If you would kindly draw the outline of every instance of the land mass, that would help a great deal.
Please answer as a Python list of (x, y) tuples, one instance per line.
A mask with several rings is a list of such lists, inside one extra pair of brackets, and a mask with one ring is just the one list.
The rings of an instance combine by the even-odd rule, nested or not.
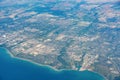
[(83, 70), (88, 70), (96, 72), (102, 75), (107, 79), (109, 80), (113, 80), (114, 79), (120, 75), (120, 56), (119, 52), (120, 48), (120, 20), (119, 5), (117, 0), (112, 0), (108, 1), (104, 0), (99, 1), (97, 0), (96, 1), (92, 0), (78, 0), (62, 1), (46, 0), (38, 1), (40, 0), (30, 1), (26, 0), (21, 2), (17, 1), (11, 4), (8, 4), (10, 0), (5, 0), (0, 3), (0, 16), (1, 14), (0, 21), (0, 45), (3, 46), (9, 50), (14, 57), (18, 57), (24, 59), (30, 60), (36, 63), (44, 65), (48, 65), (54, 68), (59, 70), (63, 69), (76, 70), (82, 71)]

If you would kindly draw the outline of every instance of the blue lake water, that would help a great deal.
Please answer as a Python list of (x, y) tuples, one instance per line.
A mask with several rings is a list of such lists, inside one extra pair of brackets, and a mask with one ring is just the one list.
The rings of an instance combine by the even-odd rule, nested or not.
[(56, 71), (53, 69), (46, 66), (40, 66), (35, 64), (28, 61), (23, 60), (11, 57), (8, 51), (6, 51), (8, 50), (4, 48), (0, 48), (0, 80), (103, 80), (105, 79), (101, 76), (99, 74), (88, 71), (80, 71), (82, 72), (78, 71), (66, 70), (60, 71)]

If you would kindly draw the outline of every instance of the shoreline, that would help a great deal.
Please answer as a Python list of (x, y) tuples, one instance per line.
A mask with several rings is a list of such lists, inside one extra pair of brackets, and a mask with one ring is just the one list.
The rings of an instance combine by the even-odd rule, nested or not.
[(6, 48), (2, 46), (2, 47), (0, 45), (0, 49), (1, 48), (5, 49), (11, 58), (12, 58), (24, 61), (29, 62), (38, 66), (45, 67), (49, 68), (49, 70), (53, 70), (57, 72), (68, 71), (77, 71), (81, 72), (88, 71), (95, 73), (101, 76), (101, 78), (102, 76), (104, 80), (109, 80), (100, 74), (94, 71), (90, 70), (79, 70), (65, 69), (60, 69), (60, 70), (48, 65), (46, 65), (40, 64), (31, 60), (18, 57), (15, 56), (11, 53), (13, 52), (9, 52), (11, 51)]

